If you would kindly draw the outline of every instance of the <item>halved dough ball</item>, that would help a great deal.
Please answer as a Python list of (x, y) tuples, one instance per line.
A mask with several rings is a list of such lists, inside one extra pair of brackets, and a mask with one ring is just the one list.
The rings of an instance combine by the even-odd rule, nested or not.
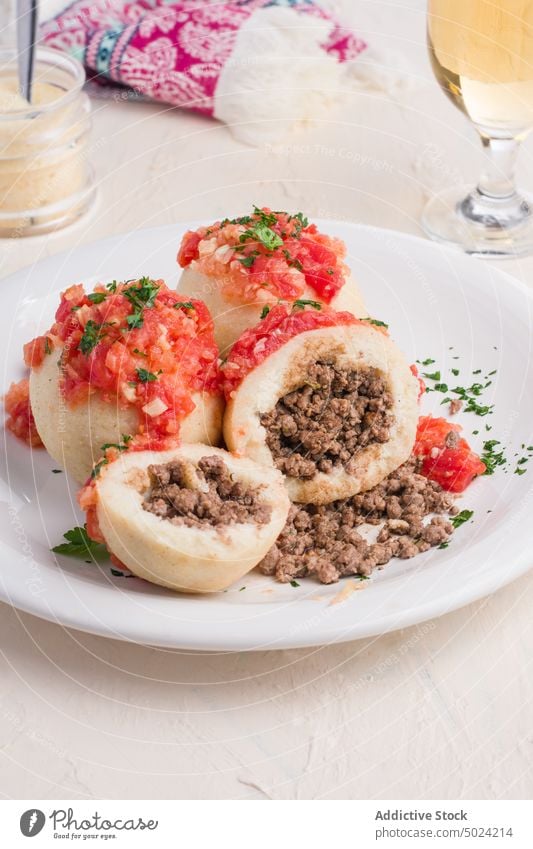
[[(101, 446), (107, 443), (121, 443), (123, 434), (133, 435), (138, 431), (139, 415), (135, 407), (122, 407), (115, 403), (105, 401), (96, 393), (86, 401), (73, 406), (69, 405), (61, 393), (60, 384), (61, 373), (57, 363), (61, 350), (54, 350), (54, 356), (46, 356), (41, 366), (31, 369), (30, 380), (30, 402), (38, 432), (48, 452), (58, 464), (79, 483), (85, 482), (89, 476), (95, 462), (101, 458), (102, 453)], [(223, 402), (219, 396), (206, 393), (198, 393), (192, 396), (196, 407), (182, 423), (180, 436), (183, 441), (216, 444), (220, 443)]]
[[(185, 296), (204, 300), (214, 321), (215, 338), (220, 350), (223, 355), (246, 329), (257, 324), (260, 319), (262, 310), (268, 302), (264, 299), (253, 303), (237, 303), (227, 300), (222, 293), (220, 283), (214, 278), (204, 274), (191, 266), (183, 269), (178, 285), (178, 292)], [(335, 311), (347, 311), (358, 317), (366, 317), (367, 313), (358, 286), (350, 275), (345, 284), (329, 305)], [(320, 301), (320, 299), (312, 288), (306, 287), (300, 299)]]
[(282, 469), (291, 500), (297, 502), (322, 504), (351, 496), (374, 487), (409, 457), (414, 444), (418, 415), (418, 383), (396, 345), (383, 333), (362, 323), (306, 331), (294, 337), (250, 372), (232, 394), (224, 415), (224, 437), (229, 450)]
[[(174, 590), (198, 593), (216, 592), (226, 588), (255, 567), (271, 547), (284, 526), (290, 505), (281, 474), (273, 468), (264, 468), (246, 458), (238, 458), (223, 450), (204, 445), (184, 445), (164, 452), (132, 452), (124, 454), (104, 469), (96, 481), (98, 523), (109, 550), (137, 576)], [(209, 489), (209, 481), (217, 480), (217, 468), (222, 470), (221, 496), (213, 496)], [(219, 510), (219, 520), (213, 519), (205, 499), (215, 499), (214, 515)], [(234, 509), (239, 514), (239, 521), (226, 521)], [(220, 519), (221, 511), (226, 513), (226, 520)], [(239, 485), (238, 491), (232, 495), (234, 485)], [(232, 497), (239, 503), (235, 508)]]

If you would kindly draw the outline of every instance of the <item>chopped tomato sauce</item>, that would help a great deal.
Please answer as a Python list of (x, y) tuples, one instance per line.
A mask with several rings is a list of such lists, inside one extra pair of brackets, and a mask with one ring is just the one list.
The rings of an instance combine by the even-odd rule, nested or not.
[(419, 419), (415, 444), (413, 452), (416, 456), (422, 458), (421, 474), (430, 479), (435, 481), (446, 491), (457, 493), (464, 491), (476, 476), (484, 474), (486, 467), (477, 454), (472, 451), (467, 441), (460, 436), (453, 445), (454, 439), (447, 445), (447, 438), (450, 433), (458, 433), (462, 430), (459, 425), (451, 423), (443, 418), (434, 418), (430, 416), (424, 416)]
[(218, 350), (214, 338), (212, 321), (206, 306), (199, 300), (183, 301), (161, 281), (141, 280), (97, 286), (93, 293), (86, 294), (82, 285), (72, 286), (63, 293), (54, 323), (48, 333), (33, 340), (24, 347), (26, 365), (37, 369), (47, 355), (59, 356), (62, 392), (68, 404), (73, 406), (86, 400), (95, 393), (109, 403), (138, 409), (141, 422), (138, 439), (144, 448), (156, 448), (179, 433), (180, 422), (194, 409), (193, 394), (198, 391), (219, 392)]
[(184, 234), (178, 254), (178, 263), (185, 268), (193, 263), (198, 271), (219, 281), (226, 300), (237, 302), (255, 302), (273, 303), (279, 299), (293, 301), (303, 294), (306, 286), (311, 287), (321, 301), (329, 304), (345, 283), (349, 270), (344, 263), (346, 249), (342, 240), (322, 234), (300, 214), (294, 215), (256, 207), (253, 214), (234, 219), (226, 219)]
[(16, 383), (12, 383), (5, 397), (5, 407), (7, 415), (6, 427), (19, 438), (23, 440), (33, 447), (41, 447), (43, 444), (37, 431), (30, 404), (29, 395), (29, 383), (28, 379), (24, 379)]
[[(369, 326), (366, 322), (357, 319), (349, 312), (336, 312), (330, 309), (297, 309), (281, 304), (272, 308), (267, 315), (257, 325), (246, 330), (234, 344), (226, 361), (222, 368), (223, 376), (223, 388), (227, 400), (249, 373), (290, 340), (301, 333), (319, 328), (359, 324)], [(381, 332), (381, 328), (372, 328), (377, 332)]]

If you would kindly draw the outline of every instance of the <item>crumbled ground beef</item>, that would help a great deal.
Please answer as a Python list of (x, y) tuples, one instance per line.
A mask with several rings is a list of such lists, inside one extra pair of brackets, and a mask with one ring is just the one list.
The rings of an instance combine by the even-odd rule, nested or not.
[(388, 439), (393, 418), (391, 413), (392, 399), (385, 378), (374, 368), (357, 371), (347, 368), (339, 368), (321, 361), (310, 367), (306, 382), (300, 387), (282, 397), (272, 411), (262, 414), (261, 421), (267, 432), (266, 440), (278, 469), (288, 476), (310, 479), (318, 472), (329, 473), (335, 466), (342, 465), (350, 473), (350, 465), (357, 451), (373, 443), (385, 443)]
[[(381, 568), (394, 557), (406, 559), (447, 541), (454, 529), (447, 517), (457, 513), (453, 496), (442, 490), (440, 486), (417, 473), (418, 461), (411, 459), (390, 475), (374, 489), (347, 499), (320, 506), (297, 504), (292, 506), (284, 530), (259, 566), (264, 574), (273, 575), (282, 582), (313, 575), (322, 583), (333, 583), (343, 576), (358, 574), (368, 576), (376, 567)], [(356, 529), (364, 523), (382, 526), (374, 543), (369, 543)], [(431, 514), (440, 514), (428, 519)]]
[(205, 456), (195, 465), (184, 460), (177, 460), (166, 464), (152, 465), (148, 469), (151, 487), (143, 503), (144, 509), (173, 523), (190, 527), (208, 524), (216, 527), (237, 523), (248, 523), (265, 524), (271, 519), (271, 507), (259, 499), (261, 487), (253, 488), (232, 479), (231, 473), (221, 458), (217, 456)]

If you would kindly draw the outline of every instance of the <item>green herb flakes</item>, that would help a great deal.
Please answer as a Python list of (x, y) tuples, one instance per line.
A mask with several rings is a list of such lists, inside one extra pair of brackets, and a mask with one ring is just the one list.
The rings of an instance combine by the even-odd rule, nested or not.
[(385, 328), (388, 329), (389, 325), (386, 323), (382, 321), (370, 317), (366, 317), (359, 320), (367, 322), (372, 325)]
[(153, 373), (143, 368), (136, 368), (136, 372), (139, 380), (142, 383), (154, 382), (162, 372), (160, 369), (157, 373)]
[(292, 309), (304, 309), (306, 305), (318, 310), (322, 310), (322, 304), (317, 301), (306, 299), (298, 299), (293, 302)]
[(451, 517), (450, 521), (454, 528), (456, 529), (473, 518), (474, 511), (465, 509), (459, 513), (455, 516)]
[(99, 304), (106, 300), (108, 294), (104, 292), (95, 292), (88, 294), (87, 298), (94, 304)]

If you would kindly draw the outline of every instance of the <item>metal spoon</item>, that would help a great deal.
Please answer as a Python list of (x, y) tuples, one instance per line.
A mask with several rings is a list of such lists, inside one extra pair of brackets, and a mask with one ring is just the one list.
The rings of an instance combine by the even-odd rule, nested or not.
[(31, 104), (34, 65), (35, 44), (37, 34), (38, 12), (38, 0), (17, 0), (17, 56), (20, 94)]

